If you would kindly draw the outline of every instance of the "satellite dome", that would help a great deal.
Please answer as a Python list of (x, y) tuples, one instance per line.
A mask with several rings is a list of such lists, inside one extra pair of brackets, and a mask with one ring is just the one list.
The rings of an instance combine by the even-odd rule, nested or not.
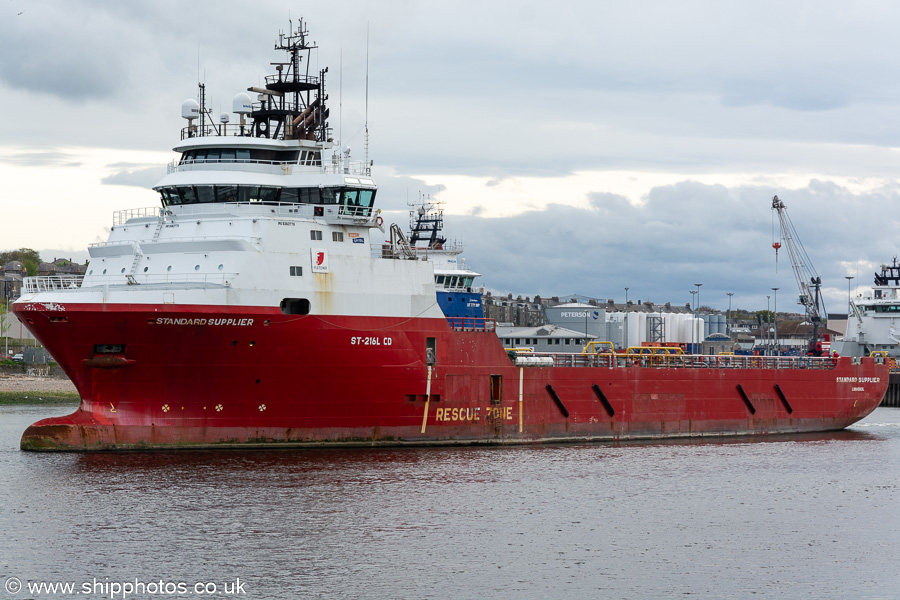
[(233, 112), (237, 114), (248, 114), (252, 112), (252, 102), (250, 97), (247, 93), (240, 92), (233, 97)]
[(182, 118), (190, 120), (192, 119), (199, 118), (200, 108), (199, 104), (196, 100), (192, 99), (186, 99), (182, 104)]

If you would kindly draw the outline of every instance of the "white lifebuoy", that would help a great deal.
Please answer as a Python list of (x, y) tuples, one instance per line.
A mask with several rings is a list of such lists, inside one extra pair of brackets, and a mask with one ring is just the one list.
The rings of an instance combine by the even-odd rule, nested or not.
[(383, 220), (381, 216), (377, 216), (375, 220), (376, 225), (380, 228), (383, 224)]

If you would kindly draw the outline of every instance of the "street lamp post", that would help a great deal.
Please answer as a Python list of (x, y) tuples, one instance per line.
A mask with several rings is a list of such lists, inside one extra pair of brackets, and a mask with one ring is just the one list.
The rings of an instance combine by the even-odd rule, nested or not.
[(772, 290), (774, 294), (774, 343), (775, 347), (776, 355), (778, 354), (778, 344), (777, 321), (777, 293), (778, 287), (773, 287)]
[[(700, 304), (700, 287), (704, 284), (700, 283), (693, 284), (697, 289), (697, 311), (699, 314)], [(703, 340), (703, 332), (705, 329), (705, 327), (701, 326), (702, 327), (700, 335), (700, 340), (701, 344)]]
[(695, 335), (696, 330), (697, 326), (696, 321), (696, 313), (694, 301), (699, 290), (690, 290), (692, 297), (691, 303), (692, 311), (692, 322), (691, 326), (692, 336), (691, 340), (692, 348), (692, 353), (694, 353)]
[(855, 277), (853, 276), (845, 276), (845, 277), (848, 281), (848, 322), (849, 320), (849, 316), (852, 309), (851, 294), (851, 280)]
[(732, 297), (735, 294), (732, 292), (726, 292), (729, 299), (728, 311), (726, 321), (727, 321), (726, 326), (727, 333), (730, 339), (732, 332), (730, 322), (730, 317)]
[(625, 287), (625, 317), (624, 336), (623, 347), (627, 349), (628, 345), (628, 295), (629, 287)]
[(767, 310), (766, 315), (767, 319), (766, 334), (766, 345), (768, 346), (769, 354), (771, 351), (771, 344), (769, 338), (770, 338), (769, 333), (770, 313), (771, 306), (770, 302), (771, 296), (767, 294)]

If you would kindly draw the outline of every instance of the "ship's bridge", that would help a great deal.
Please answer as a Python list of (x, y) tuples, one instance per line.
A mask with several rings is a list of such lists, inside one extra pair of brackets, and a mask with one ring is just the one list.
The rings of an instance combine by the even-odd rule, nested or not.
[(344, 177), (340, 176), (323, 178), (311, 186), (309, 181), (301, 185), (284, 178), (277, 180), (273, 177), (262, 180), (235, 176), (224, 182), (212, 180), (198, 181), (195, 176), (188, 181), (180, 181), (175, 177), (167, 177), (154, 188), (160, 194), (163, 207), (200, 204), (222, 203), (308, 204), (320, 207), (331, 205), (339, 206), (341, 213), (365, 217), (373, 211), (377, 189), (372, 179)]

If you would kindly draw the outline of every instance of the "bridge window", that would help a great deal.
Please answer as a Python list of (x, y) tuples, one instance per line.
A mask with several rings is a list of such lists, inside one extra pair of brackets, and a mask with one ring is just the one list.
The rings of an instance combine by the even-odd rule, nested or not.
[[(245, 162), (282, 163), (296, 163), (299, 156), (299, 150), (280, 150), (233, 148), (202, 148), (185, 151), (181, 157), (180, 164), (215, 162)], [(315, 163), (307, 162), (307, 164), (320, 164), (318, 157)]]
[(210, 203), (215, 202), (215, 190), (214, 186), (195, 186), (195, 190), (198, 198), (198, 201), (202, 203)]
[(310, 233), (310, 239), (316, 241), (321, 241), (322, 239), (322, 231), (318, 230), (311, 230)]
[(158, 189), (163, 206), (211, 202), (274, 203), (295, 204), (299, 203), (319, 205), (324, 204), (341, 204), (343, 212), (359, 216), (369, 216), (374, 199), (375, 190), (365, 190), (342, 188), (323, 188), (313, 187), (291, 188), (253, 186), (230, 184), (223, 185), (191, 186), (181, 186)]
[(260, 202), (274, 203), (279, 201), (280, 188), (270, 187), (260, 187), (259, 192)]
[(373, 205), (375, 193), (375, 190), (367, 189), (360, 189), (359, 192), (359, 205), (363, 207), (370, 207)]
[(192, 187), (179, 187), (177, 189), (179, 194), (181, 198), (182, 203), (186, 204), (190, 204), (197, 203), (197, 198), (195, 193)]
[(297, 190), (300, 203), (317, 204), (322, 204), (321, 190), (318, 188), (300, 188)]
[(238, 196), (240, 202), (257, 203), (274, 203), (278, 202), (280, 188), (268, 187), (244, 186), (240, 186)]
[(221, 185), (216, 187), (216, 192), (217, 202), (235, 202), (238, 197), (238, 188), (234, 185)]
[(163, 206), (167, 206), (175, 204), (181, 204), (181, 200), (177, 193), (174, 189), (160, 189), (161, 198)]
[(301, 152), (300, 159), (300, 164), (310, 166), (321, 166), (321, 157), (320, 152), (316, 151), (309, 151), (305, 150)]
[(341, 205), (341, 213), (357, 216), (368, 216), (374, 202), (375, 190), (369, 189), (347, 188), (324, 188), (322, 195), (323, 197), (322, 202), (327, 204), (336, 203)]
[(343, 242), (343, 232), (335, 231), (333, 232), (332, 233), (333, 241), (336, 242)]
[(325, 188), (321, 190), (321, 204), (339, 204), (341, 197), (341, 188)]

